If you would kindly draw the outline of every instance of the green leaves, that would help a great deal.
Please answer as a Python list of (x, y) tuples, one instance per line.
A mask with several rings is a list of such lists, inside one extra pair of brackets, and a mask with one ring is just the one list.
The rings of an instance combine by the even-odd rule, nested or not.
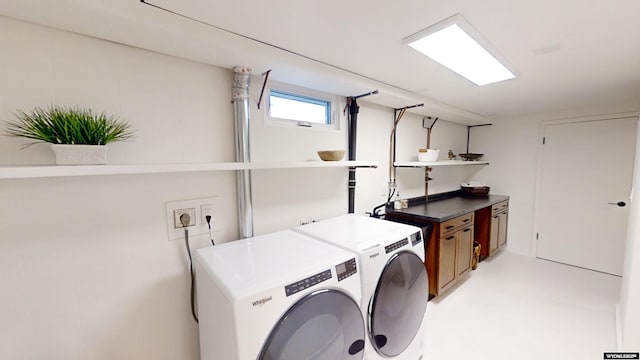
[(37, 141), (22, 146), (26, 147), (38, 142), (46, 142), (54, 144), (74, 144), (105, 145), (111, 142), (132, 139), (133, 131), (130, 125), (124, 121), (114, 116), (108, 116), (103, 113), (97, 114), (88, 109), (82, 109), (76, 107), (52, 106), (45, 109), (36, 107), (30, 114), (20, 110), (15, 113), (16, 120), (6, 122), (6, 135), (11, 136), (29, 138)]

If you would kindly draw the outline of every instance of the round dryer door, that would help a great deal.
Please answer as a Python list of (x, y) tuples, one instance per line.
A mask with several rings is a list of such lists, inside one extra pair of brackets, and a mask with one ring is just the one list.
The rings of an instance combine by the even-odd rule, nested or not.
[(330, 289), (323, 289), (312, 293), (302, 298), (289, 308), (272, 330), (257, 360), (362, 360), (364, 355), (365, 331), (364, 321), (358, 304), (343, 292)]
[(395, 357), (404, 351), (413, 341), (421, 326), (426, 309), (429, 294), (428, 277), (424, 264), (417, 255), (411, 252), (402, 251), (395, 254), (390, 258), (383, 270), (370, 304), (369, 315), (370, 336), (373, 346), (378, 353), (386, 357)]

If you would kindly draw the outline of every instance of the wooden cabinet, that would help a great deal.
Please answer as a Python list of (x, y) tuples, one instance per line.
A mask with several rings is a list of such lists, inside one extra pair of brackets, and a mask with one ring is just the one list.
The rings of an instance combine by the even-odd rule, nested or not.
[[(509, 201), (507, 196), (497, 195), (491, 195), (485, 198), (464, 197), (457, 194), (447, 194), (446, 198), (430, 198), (429, 204), (417, 201), (408, 208), (399, 211), (387, 208), (385, 219), (423, 227), (428, 224), (434, 226), (430, 236), (425, 235), (425, 246), (426, 256), (425, 265), (429, 275), (429, 291), (432, 296), (436, 296), (448, 290), (470, 273), (472, 269), (473, 249), (476, 242), (480, 244), (480, 261), (506, 247), (507, 241), (507, 236)], [(450, 218), (453, 214), (461, 214), (465, 214)], [(449, 219), (444, 221), (438, 219)]]
[(491, 206), (490, 236), (489, 234), (489, 249), (487, 256), (490, 256), (505, 246), (507, 241), (508, 206), (508, 200)]
[(476, 211), (475, 232), (476, 241), (481, 245), (480, 259), (483, 260), (493, 255), (501, 249), (505, 247), (507, 242), (507, 230), (509, 205), (508, 201), (503, 201), (496, 204)]
[(473, 224), (469, 224), (466, 228), (462, 229), (458, 232), (457, 253), (457, 261), (456, 259), (458, 277), (462, 276), (471, 270), (472, 264), (473, 243), (474, 239), (473, 230)]
[(438, 245), (435, 250), (438, 254), (438, 261), (433, 270), (435, 278), (435, 287), (431, 289), (433, 295), (438, 295), (444, 292), (461, 280), (471, 269), (472, 254), (474, 237), (474, 212), (437, 224), (434, 232), (436, 236)]
[(474, 236), (474, 213), (472, 212), (440, 223), (432, 221), (406, 217), (401, 213), (387, 213), (386, 219), (418, 226), (433, 225), (433, 230), (430, 237), (425, 242), (426, 257), (425, 264), (429, 278), (429, 290), (431, 297), (441, 294), (462, 280), (471, 270), (471, 265)]
[(453, 285), (457, 277), (456, 264), (456, 260), (457, 244), (455, 235), (451, 234), (438, 240), (438, 266), (436, 271), (438, 275), (435, 290), (430, 289), (430, 293), (437, 295), (439, 290)]

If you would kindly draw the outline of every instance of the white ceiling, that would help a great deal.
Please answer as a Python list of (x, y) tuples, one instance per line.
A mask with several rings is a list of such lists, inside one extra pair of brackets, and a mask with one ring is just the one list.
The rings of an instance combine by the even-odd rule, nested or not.
[[(420, 113), (468, 124), (482, 123), (485, 116), (513, 116), (601, 106), (614, 106), (621, 111), (640, 111), (640, 0), (547, 0), (525, 1), (501, 0), (403, 0), (394, 2), (378, 0), (296, 0), (245, 0), (241, 2), (214, 0), (148, 0), (154, 7), (135, 0), (0, 0), (0, 14), (229, 68), (235, 65), (251, 66), (257, 74), (273, 68), (271, 78), (347, 95), (356, 95), (378, 89), (381, 93), (366, 100), (393, 107), (400, 107), (425, 102), (425, 107), (413, 109)], [(479, 87), (453, 73), (401, 43), (402, 39), (456, 13), (462, 14), (508, 63), (517, 76), (514, 80)], [(172, 14), (157, 7), (168, 9), (183, 16)]]

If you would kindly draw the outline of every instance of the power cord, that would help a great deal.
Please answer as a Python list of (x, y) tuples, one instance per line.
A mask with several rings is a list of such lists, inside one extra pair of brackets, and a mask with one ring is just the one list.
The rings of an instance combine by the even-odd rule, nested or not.
[(212, 234), (211, 221), (212, 218), (211, 215), (206, 215), (206, 218), (205, 216), (208, 226), (210, 239), (212, 244), (212, 246), (216, 246), (215, 245)]
[(190, 271), (190, 293), (191, 309), (192, 315), (196, 323), (199, 323), (199, 320), (196, 314), (195, 307), (195, 281), (191, 251), (189, 243), (189, 232), (187, 227), (189, 226), (191, 219), (189, 214), (185, 213), (180, 216), (180, 220), (182, 225), (184, 229), (184, 233), (185, 243), (189, 259)]

